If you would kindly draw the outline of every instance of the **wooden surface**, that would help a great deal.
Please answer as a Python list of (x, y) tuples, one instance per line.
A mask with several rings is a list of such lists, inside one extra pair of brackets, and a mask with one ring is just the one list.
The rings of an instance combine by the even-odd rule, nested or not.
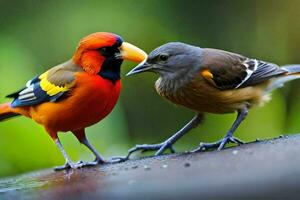
[(124, 163), (59, 172), (54, 172), (52, 169), (30, 173), (15, 177), (0, 180), (0, 199), (54, 199), (146, 199), (252, 199), (256, 198), (263, 199), (300, 199), (300, 135), (296, 135), (262, 142), (255, 142), (238, 147), (230, 148), (224, 150), (189, 154), (175, 154), (128, 161)]

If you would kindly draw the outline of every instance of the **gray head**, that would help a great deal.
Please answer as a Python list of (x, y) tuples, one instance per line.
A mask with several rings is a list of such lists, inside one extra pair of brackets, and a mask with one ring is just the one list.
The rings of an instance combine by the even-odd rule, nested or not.
[(200, 69), (200, 64), (202, 60), (202, 49), (194, 46), (183, 43), (177, 42), (170, 42), (159, 47), (152, 51), (149, 55), (146, 61), (142, 62), (128, 73), (127, 76), (148, 71), (158, 73), (162, 77), (171, 78), (175, 78), (179, 76), (185, 75), (187, 73), (191, 71), (195, 71), (195, 68)]

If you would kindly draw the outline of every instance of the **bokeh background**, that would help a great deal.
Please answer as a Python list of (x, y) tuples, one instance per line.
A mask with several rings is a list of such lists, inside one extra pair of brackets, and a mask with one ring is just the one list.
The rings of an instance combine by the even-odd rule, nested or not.
[[(4, 96), (19, 89), (33, 76), (70, 58), (80, 38), (88, 34), (99, 31), (116, 32), (126, 40), (149, 52), (154, 48), (169, 41), (180, 41), (204, 47), (212, 47), (240, 53), (247, 56), (281, 64), (300, 63), (300, 0), (276, 1), (266, 0), (125, 0), (106, 1), (102, 0), (86, 1), (63, 0), (31, 1), (16, 1), (0, 0), (0, 102), (8, 101)], [(122, 65), (123, 89), (118, 105), (109, 117), (87, 130), (91, 142), (104, 156), (125, 155), (128, 148), (137, 143), (156, 143), (166, 139), (191, 119), (194, 113), (184, 108), (174, 106), (157, 95), (154, 89), (154, 82), (158, 76), (151, 74), (143, 74), (128, 78), (123, 76), (134, 66), (134, 63), (126, 62)], [(0, 124), (0, 176), (8, 176), (32, 170), (46, 168), (65, 163), (63, 157), (43, 128), (29, 119), (20, 117)], [(276, 137), (282, 134), (300, 132), (299, 114), (300, 110), (300, 81), (294, 81), (273, 93), (273, 100), (264, 107), (251, 110), (248, 118), (239, 128), (235, 135), (246, 141)], [(235, 114), (219, 115), (207, 114), (204, 125), (194, 130), (176, 144), (176, 148), (181, 151), (194, 148), (201, 142), (213, 141), (222, 137), (235, 118)], [(61, 138), (66, 149), (74, 160), (81, 159), (93, 159), (89, 151), (80, 145), (72, 135), (61, 133)]]

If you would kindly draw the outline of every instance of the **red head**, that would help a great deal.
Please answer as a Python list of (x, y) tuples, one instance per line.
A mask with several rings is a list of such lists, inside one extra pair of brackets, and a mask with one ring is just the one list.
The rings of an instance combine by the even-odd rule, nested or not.
[(98, 32), (87, 36), (82, 39), (79, 43), (79, 45), (73, 57), (73, 61), (78, 65), (82, 67), (85, 71), (91, 74), (96, 74), (101, 73), (105, 76), (112, 76), (110, 71), (114, 71), (116, 77), (117, 71), (120, 71), (120, 66), (123, 60), (128, 60), (136, 62), (141, 62), (146, 59), (147, 55), (145, 52), (131, 44), (124, 42), (120, 36), (111, 33), (103, 32)]

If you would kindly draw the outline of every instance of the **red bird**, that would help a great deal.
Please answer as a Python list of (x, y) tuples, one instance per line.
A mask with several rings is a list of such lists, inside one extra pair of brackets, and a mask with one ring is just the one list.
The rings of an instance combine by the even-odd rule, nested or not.
[[(23, 115), (32, 119), (43, 126), (48, 133), (55, 142), (66, 160), (66, 164), (55, 169), (79, 168), (88, 165), (92, 165), (101, 164), (106, 162), (87, 140), (84, 129), (98, 122), (107, 116), (112, 110), (116, 104), (121, 90), (120, 69), (123, 60), (127, 60), (137, 62), (141, 62), (146, 59), (147, 55), (144, 51), (128, 43), (124, 42), (120, 36), (110, 33), (102, 32), (98, 32), (87, 36), (81, 40), (75, 53), (71, 59), (66, 62), (56, 66), (28, 81), (25, 87), (19, 91), (9, 95), (6, 97), (13, 98), (13, 102), (0, 104), (0, 121), (19, 115)], [(76, 136), (79, 141), (92, 151), (96, 158), (94, 162), (83, 162), (73, 163), (65, 151), (57, 135), (59, 131), (64, 132), (70, 131)]]

